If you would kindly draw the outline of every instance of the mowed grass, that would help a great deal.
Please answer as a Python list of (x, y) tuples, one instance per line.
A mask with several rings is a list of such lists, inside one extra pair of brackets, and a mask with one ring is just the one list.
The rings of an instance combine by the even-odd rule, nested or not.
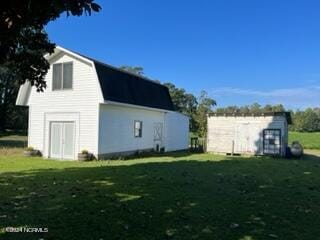
[[(319, 236), (320, 214), (320, 164), (319, 151), (313, 150), (302, 159), (290, 160), (260, 157), (233, 158), (208, 154), (194, 154), (183, 152), (123, 161), (118, 160), (86, 162), (48, 160), (40, 158), (28, 158), (21, 156), (26, 137), (19, 135), (0, 135), (0, 239), (149, 239), (225, 239), (248, 240), (279, 239), (315, 239)], [(37, 227), (48, 228), (49, 233), (9, 233), (4, 231), (4, 227)]]
[(315, 132), (311, 133), (305, 132), (304, 133), (298, 132), (289, 132), (289, 144), (291, 144), (293, 140), (294, 141), (298, 141), (302, 144), (305, 149), (320, 149), (320, 132)]
[(320, 186), (320, 158), (311, 155), (299, 160), (290, 160), (258, 157), (248, 158), (230, 158), (208, 154), (193, 154), (183, 152), (178, 153), (124, 161), (67, 162), (17, 156), (0, 156), (0, 229), (10, 226), (15, 227), (23, 226), (48, 228), (49, 233), (0, 233), (0, 238), (7, 239), (133, 239), (141, 240), (160, 239), (221, 239), (252, 240), (275, 239), (306, 240), (319, 238), (320, 232)]

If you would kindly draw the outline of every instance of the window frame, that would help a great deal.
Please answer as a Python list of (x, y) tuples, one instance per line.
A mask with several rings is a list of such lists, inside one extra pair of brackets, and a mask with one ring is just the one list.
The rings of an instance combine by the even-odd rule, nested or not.
[[(52, 65), (52, 81), (51, 88), (52, 86), (52, 91), (68, 91), (73, 90), (73, 75), (74, 77), (73, 68), (73, 61), (70, 61), (66, 62), (56, 63)], [(64, 65), (67, 64), (71, 64), (71, 88), (64, 88)], [(54, 75), (53, 66), (55, 65), (61, 65), (61, 88), (54, 88)]]
[[(144, 123), (140, 120), (134, 120), (134, 137), (137, 138), (142, 138), (143, 124)], [(136, 123), (139, 123), (140, 128), (136, 128)], [(136, 131), (139, 131), (139, 133), (137, 136)]]
[[(268, 155), (276, 156), (281, 155), (282, 149), (282, 132), (280, 128), (278, 129), (274, 128), (270, 128), (268, 129), (264, 129), (263, 132), (263, 154)], [(275, 136), (274, 138), (270, 138), (266, 136), (268, 135), (269, 137), (271, 131), (272, 132), (271, 136)], [(270, 153), (271, 149), (272, 150), (276, 150), (277, 148), (278, 152), (276, 153), (277, 152)], [(280, 143), (276, 144), (275, 139), (279, 140), (279, 142)], [(272, 140), (275, 142), (271, 144), (270, 144), (270, 140)], [(273, 149), (269, 148), (273, 145)], [(266, 151), (266, 150), (270, 150), (270, 151)], [(277, 132), (277, 134), (274, 133)], [(277, 136), (278, 138), (278, 139), (276, 138)], [(268, 144), (267, 142), (268, 140)]]

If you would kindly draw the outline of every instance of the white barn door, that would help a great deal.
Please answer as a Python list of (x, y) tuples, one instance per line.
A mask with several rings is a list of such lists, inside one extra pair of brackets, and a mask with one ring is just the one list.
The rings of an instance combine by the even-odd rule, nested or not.
[(247, 123), (243, 123), (236, 126), (235, 139), (234, 141), (235, 145), (235, 152), (238, 153), (251, 153), (249, 154), (257, 153), (260, 144), (259, 137), (259, 129), (255, 126), (252, 124)]
[(157, 149), (157, 147), (158, 145), (158, 148), (161, 148), (162, 147), (163, 129), (163, 124), (161, 123), (154, 123), (154, 143), (155, 149), (159, 151), (160, 149)]
[(65, 159), (74, 159), (74, 149), (75, 141), (74, 137), (75, 133), (74, 122), (52, 122), (51, 124), (50, 135), (50, 157), (52, 158)]
[(240, 124), (236, 126), (235, 138), (234, 142), (235, 148), (235, 152), (238, 153), (244, 153), (248, 152), (249, 131), (249, 124)]

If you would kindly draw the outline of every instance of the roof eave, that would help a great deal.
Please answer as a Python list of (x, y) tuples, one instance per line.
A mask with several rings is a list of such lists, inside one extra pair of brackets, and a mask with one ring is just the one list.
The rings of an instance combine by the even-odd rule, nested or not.
[(56, 46), (56, 47), (53, 53), (51, 54), (47, 54), (44, 56), (50, 63), (50, 60), (56, 56), (58, 54), (62, 52), (66, 53), (74, 57), (79, 59), (92, 65), (95, 63), (92, 60), (74, 52), (64, 48), (60, 46)]
[(282, 112), (273, 112), (255, 113), (210, 113), (209, 112), (208, 117), (214, 116), (212, 117), (262, 117), (282, 116), (286, 118), (288, 124), (292, 124), (291, 112), (284, 111)]
[(155, 108), (139, 105), (132, 104), (119, 102), (107, 100), (100, 104), (102, 104), (113, 105), (125, 107), (136, 108), (147, 110), (162, 112), (173, 112), (173, 111), (165, 109)]

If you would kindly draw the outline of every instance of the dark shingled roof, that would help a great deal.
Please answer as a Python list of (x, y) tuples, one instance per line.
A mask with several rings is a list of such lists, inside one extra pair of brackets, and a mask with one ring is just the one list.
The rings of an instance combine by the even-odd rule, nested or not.
[(284, 116), (286, 119), (288, 124), (292, 124), (292, 122), (291, 113), (289, 112), (283, 111), (285, 112), (273, 112), (255, 113), (245, 113), (247, 114), (241, 113), (210, 113), (209, 116), (225, 116), (230, 117), (235, 116), (241, 116), (248, 117), (253, 116), (257, 117), (262, 116)]
[(154, 81), (145, 78), (119, 69), (90, 58), (94, 62), (100, 83), (104, 98), (106, 100), (149, 107), (167, 110), (174, 110), (173, 104), (167, 87)]
[(159, 83), (142, 76), (137, 75), (118, 68), (104, 63), (92, 58), (76, 52), (68, 50), (71, 52), (88, 59), (94, 62), (100, 84), (105, 101), (112, 101), (122, 103), (137, 105), (147, 107), (156, 108), (166, 110), (174, 111), (174, 107), (167, 87)]

